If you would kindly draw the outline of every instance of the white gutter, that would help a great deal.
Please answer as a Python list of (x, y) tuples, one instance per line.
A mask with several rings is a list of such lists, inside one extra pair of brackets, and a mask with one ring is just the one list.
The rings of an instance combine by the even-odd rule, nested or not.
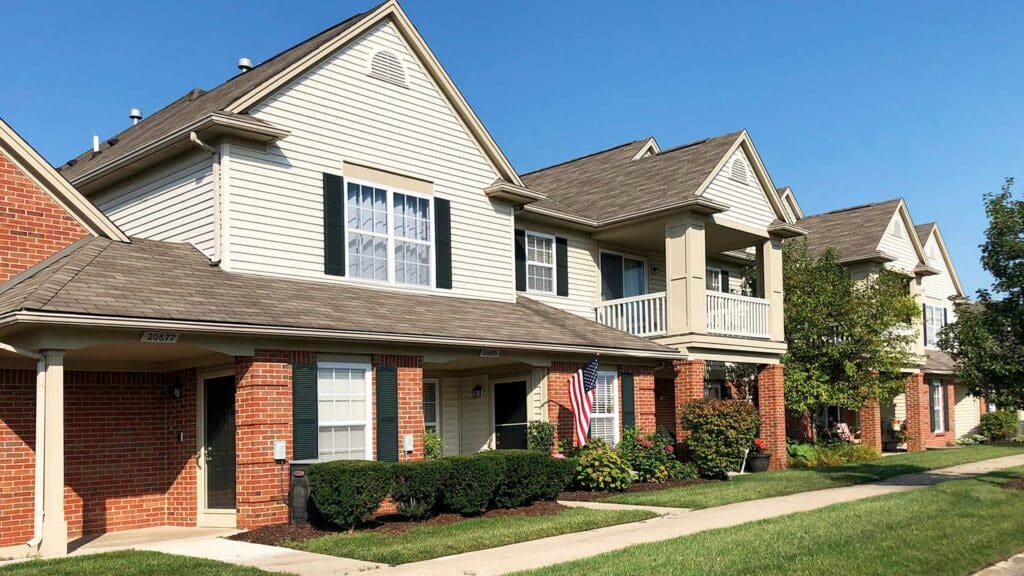
[(44, 460), (44, 441), (46, 370), (45, 358), (41, 354), (21, 349), (0, 341), (0, 350), (36, 359), (37, 363), (36, 394), (36, 429), (34, 453), (35, 466), (34, 479), (35, 486), (34, 493), (34, 501), (33, 536), (26, 544), (31, 550), (37, 550), (42, 540), (42, 530), (44, 511), (43, 500)]
[(222, 216), (220, 174), (221, 155), (217, 149), (205, 143), (200, 139), (195, 131), (189, 132), (189, 141), (201, 149), (211, 154), (212, 159), (213, 201), (213, 215), (214, 239), (213, 256), (211, 260), (211, 265), (219, 265), (221, 261), (222, 242), (221, 233), (221, 224)]

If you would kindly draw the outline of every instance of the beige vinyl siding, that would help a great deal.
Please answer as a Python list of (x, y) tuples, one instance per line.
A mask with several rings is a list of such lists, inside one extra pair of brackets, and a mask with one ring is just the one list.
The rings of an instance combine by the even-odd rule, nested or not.
[(527, 408), (529, 421), (547, 421), (547, 413), (545, 406), (547, 399), (547, 369), (541, 368), (536, 368), (531, 371), (530, 378), (528, 382), (528, 401)]
[[(493, 431), (493, 426), (491, 414), (491, 392), (486, 374), (459, 378), (459, 400), (460, 404), (459, 423), (461, 434), (461, 453), (468, 454), (490, 449)], [(480, 398), (472, 398), (472, 389), (479, 385), (483, 393)]]
[[(520, 294), (557, 308), (570, 312), (591, 320), (595, 318), (594, 308), (600, 297), (600, 277), (597, 246), (593, 239), (585, 233), (546, 224), (517, 219), (516, 228), (549, 235), (566, 238), (567, 250), (569, 289), (569, 296), (559, 296), (554, 293), (546, 293), (525, 291)], [(514, 273), (514, 260), (512, 264)]]
[(214, 249), (213, 168), (211, 155), (204, 152), (195, 152), (103, 191), (92, 199), (94, 204), (128, 235), (155, 240), (190, 243), (209, 257), (213, 257)]
[[(765, 230), (776, 216), (768, 201), (763, 188), (757, 179), (752, 166), (742, 149), (738, 148), (711, 182), (702, 194), (703, 198), (721, 203), (729, 207), (727, 211), (713, 217), (716, 222), (732, 222)], [(742, 158), (746, 165), (747, 178), (745, 183), (732, 178), (732, 164), (736, 158)]]
[[(892, 262), (886, 263), (887, 268), (909, 272), (914, 270), (919, 263), (918, 256), (909, 235), (917, 233), (913, 229), (908, 230), (902, 218), (901, 212), (896, 210), (878, 246), (878, 250), (896, 259)], [(893, 223), (899, 221), (900, 237), (895, 236), (892, 232)]]
[(735, 263), (718, 260), (709, 257), (706, 262), (706, 268), (713, 268), (727, 272), (729, 275), (729, 292), (733, 294), (741, 294), (743, 286), (743, 268)]
[(956, 290), (944, 258), (943, 258), (935, 236), (931, 235), (924, 246), (929, 265), (938, 270), (939, 274), (922, 277), (922, 292), (926, 298), (944, 302), (944, 305), (949, 305), (949, 297), (956, 295)]
[(895, 397), (894, 402), (894, 410), (895, 418), (901, 421), (905, 420), (907, 416), (906, 407), (906, 397), (905, 393), (901, 393)]
[(440, 426), (440, 432), (443, 442), (443, 455), (447, 456), (460, 454), (460, 409), (461, 401), (458, 378), (452, 377), (444, 377), (439, 379), (441, 421)]
[(980, 404), (978, 398), (969, 394), (966, 386), (958, 385), (955, 388), (954, 422), (957, 438), (961, 438), (978, 433), (978, 426), (980, 422)]
[[(488, 199), (483, 189), (493, 183), (498, 175), (392, 24), (384, 21), (256, 107), (251, 115), (290, 131), (290, 135), (265, 151), (232, 149), (230, 213), (230, 262), (231, 270), (344, 282), (353, 280), (323, 275), (322, 172), (343, 174), (343, 162), (363, 164), (434, 183), (433, 195), (451, 200), (453, 289), (438, 293), (511, 301), (514, 297), (514, 279), (511, 206)], [(366, 75), (369, 59), (381, 48), (397, 54), (405, 69), (407, 89)]]

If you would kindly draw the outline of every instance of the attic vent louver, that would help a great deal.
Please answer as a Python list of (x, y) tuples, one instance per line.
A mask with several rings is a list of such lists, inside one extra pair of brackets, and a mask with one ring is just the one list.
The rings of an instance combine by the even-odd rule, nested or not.
[(399, 58), (393, 53), (384, 49), (375, 53), (371, 59), (368, 75), (377, 79), (403, 87), (407, 87), (404, 70)]
[(747, 167), (742, 158), (737, 158), (732, 162), (730, 178), (747, 184), (748, 178)]

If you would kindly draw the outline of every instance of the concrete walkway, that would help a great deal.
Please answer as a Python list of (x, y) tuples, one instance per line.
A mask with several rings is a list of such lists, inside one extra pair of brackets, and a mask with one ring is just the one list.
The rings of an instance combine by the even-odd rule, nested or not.
[[(433, 576), (489, 576), (537, 568), (587, 557), (639, 544), (661, 541), (702, 532), (881, 495), (913, 490), (947, 481), (966, 478), (1002, 469), (1024, 465), (1023, 454), (893, 478), (880, 482), (743, 502), (700, 510), (624, 505), (604, 503), (564, 502), (569, 506), (615, 509), (637, 508), (654, 511), (662, 516), (643, 521), (547, 538), (392, 567), (381, 564), (224, 539), (232, 530), (210, 530), (186, 528), (159, 528), (109, 534), (81, 546), (72, 553), (76, 555), (130, 548), (217, 560), (272, 571), (308, 576), (340, 576), (348, 574), (367, 576), (393, 576), (429, 574)], [(1003, 571), (983, 572), (984, 576), (1001, 576), (1024, 573), (1023, 555), (989, 569)]]
[(975, 574), (974, 576), (1019, 576), (1024, 575), (1024, 553), (1012, 557), (1005, 561), (998, 563)]

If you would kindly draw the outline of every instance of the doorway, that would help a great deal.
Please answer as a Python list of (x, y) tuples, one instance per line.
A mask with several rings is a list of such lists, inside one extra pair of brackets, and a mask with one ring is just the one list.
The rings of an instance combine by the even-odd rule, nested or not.
[(200, 379), (198, 414), (198, 488), (199, 522), (200, 526), (223, 527), (234, 527), (236, 508), (236, 445), (235, 396), (236, 390), (234, 374), (210, 376)]
[(512, 381), (493, 384), (495, 443), (495, 449), (527, 449), (527, 381)]

